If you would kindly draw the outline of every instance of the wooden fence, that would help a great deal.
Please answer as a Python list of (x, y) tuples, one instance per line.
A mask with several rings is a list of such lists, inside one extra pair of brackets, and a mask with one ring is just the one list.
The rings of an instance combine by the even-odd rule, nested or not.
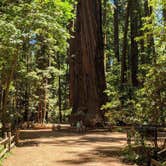
[(4, 135), (4, 140), (3, 138), (0, 142), (0, 145), (4, 147), (3, 148), (1, 152), (0, 153), (0, 158), (2, 158), (7, 152), (11, 152), (10, 151), (15, 145), (15, 135), (12, 136), (11, 132), (5, 132)]
[[(126, 127), (127, 137), (127, 143), (130, 147), (133, 141), (134, 143), (135, 139), (135, 134), (136, 132), (140, 133), (141, 138), (140, 138), (139, 142), (143, 145), (144, 145), (144, 139), (148, 141), (153, 141), (154, 143), (155, 151), (153, 155), (156, 159), (157, 158), (161, 155), (166, 153), (166, 129), (165, 125), (164, 127), (144, 126), (139, 127), (137, 126), (131, 126), (127, 128)], [(154, 159), (149, 155), (148, 156), (149, 160), (147, 165), (150, 166), (163, 166), (163, 164), (158, 161)], [(159, 140), (163, 142), (163, 144), (160, 148), (162, 149), (160, 151), (156, 150), (158, 149), (158, 142)], [(165, 164), (164, 166), (166, 166)]]

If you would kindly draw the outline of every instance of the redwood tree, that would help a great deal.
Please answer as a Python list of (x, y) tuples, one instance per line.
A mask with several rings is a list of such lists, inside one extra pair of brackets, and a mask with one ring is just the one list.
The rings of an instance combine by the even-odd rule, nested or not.
[(136, 1), (132, 1), (130, 2), (131, 7), (130, 12), (130, 18), (131, 24), (130, 22), (131, 36), (131, 75), (132, 85), (134, 86), (138, 86), (138, 81), (137, 77), (138, 71), (138, 44), (136, 40), (135, 39), (138, 35), (139, 30), (138, 29), (139, 26), (138, 25), (139, 16), (138, 15), (138, 11), (139, 1), (137, 0)]
[(115, 56), (117, 57), (118, 63), (120, 61), (119, 50), (119, 5), (118, 0), (114, 0), (114, 3), (116, 7), (114, 9), (114, 48)]
[(103, 113), (100, 109), (103, 103), (104, 104), (106, 99), (103, 91), (105, 90), (106, 86), (105, 80), (104, 65), (104, 51), (103, 47), (102, 26), (102, 21), (101, 0), (79, 0), (77, 6), (77, 14), (75, 24), (75, 31), (73, 35), (74, 37), (71, 42), (70, 53), (70, 92), (71, 102), (73, 107), (72, 116), (79, 112), (83, 112), (84, 116), (84, 120), (87, 125), (94, 125), (99, 122), (99, 123), (103, 121)]
[(121, 84), (123, 84), (127, 82), (127, 77), (126, 79), (127, 75), (126, 77), (127, 67), (126, 59), (127, 53), (127, 48), (128, 44), (127, 41), (128, 43), (127, 39), (128, 33), (129, 27), (128, 29), (129, 24), (130, 4), (130, 0), (128, 0), (127, 3), (126, 11), (125, 16), (125, 22), (124, 29), (123, 44), (122, 50), (121, 63)]

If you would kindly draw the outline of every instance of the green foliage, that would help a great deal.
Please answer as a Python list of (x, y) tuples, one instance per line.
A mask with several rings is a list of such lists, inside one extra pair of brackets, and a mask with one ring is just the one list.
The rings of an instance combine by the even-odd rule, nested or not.
[[(106, 114), (108, 118), (111, 122), (116, 124), (118, 121), (122, 121), (126, 123), (165, 124), (166, 117), (165, 94), (166, 81), (165, 66), (166, 45), (165, 36), (165, 24), (162, 13), (165, 7), (165, 1), (155, 0), (149, 0), (149, 12), (144, 7), (145, 1), (140, 1), (139, 11), (140, 19), (138, 23), (140, 28), (140, 31), (135, 39), (138, 44), (138, 73), (137, 77), (139, 81), (139, 87), (132, 87), (131, 80), (131, 65), (129, 59), (131, 55), (130, 52), (130, 46), (127, 50), (126, 63), (127, 67), (126, 76), (126, 83), (122, 85), (120, 80), (121, 70), (121, 61), (117, 62), (115, 56), (113, 44), (114, 46), (113, 40), (109, 40), (114, 38), (113, 19), (113, 13), (108, 3), (107, 6), (107, 17), (106, 24), (104, 27), (104, 32), (107, 34), (105, 52), (107, 60), (106, 66), (107, 74), (106, 76), (107, 80), (107, 88), (106, 92), (108, 97), (108, 102), (101, 108), (107, 110)], [(119, 3), (119, 22), (119, 39), (120, 55), (122, 56), (124, 29), (124, 20), (126, 12), (126, 2), (120, 0)], [(130, 45), (130, 35), (131, 29), (130, 29), (127, 37), (128, 41), (127, 44)], [(148, 12), (148, 15), (144, 14)], [(154, 43), (152, 47), (152, 45), (154, 39)]]
[[(17, 65), (14, 70), (14, 74), (10, 83), (10, 91), (8, 97), (8, 107), (7, 114), (11, 116), (10, 120), (14, 120), (24, 116), (25, 110), (27, 109), (31, 112), (36, 112), (39, 102), (44, 102), (43, 94), (45, 89), (47, 92), (45, 101), (47, 104), (47, 111), (52, 110), (54, 111), (57, 106), (58, 101), (57, 97), (58, 93), (58, 79), (60, 75), (64, 79), (63, 84), (67, 84), (65, 77), (67, 71), (66, 58), (68, 45), (67, 41), (70, 37), (67, 26), (74, 16), (71, 3), (67, 1), (57, 0), (46, 0), (42, 1), (38, 0), (30, 0), (28, 1), (18, 1), (20, 2), (12, 1), (2, 1), (0, 5), (0, 12), (1, 14), (0, 23), (0, 84), (1, 92), (5, 91), (7, 82), (9, 79), (14, 58), (17, 60)], [(62, 63), (61, 68), (59, 68), (59, 63)], [(45, 83), (45, 79), (47, 79), (47, 86)], [(65, 90), (63, 95), (67, 95)], [(65, 104), (67, 101), (65, 98)]]
[[(134, 152), (130, 147), (126, 147), (123, 151), (122, 154), (123, 152), (124, 160), (127, 160), (129, 162), (135, 162), (133, 163), (137, 162), (138, 164), (139, 155)], [(139, 163), (140, 165), (140, 162)]]
[(166, 69), (165, 71), (166, 65), (166, 58), (163, 56), (161, 56), (155, 66), (151, 66), (151, 67), (147, 73), (144, 82), (143, 88), (140, 88), (137, 92), (137, 101), (135, 107), (136, 105), (136, 114), (137, 118), (139, 121), (148, 123), (153, 124), (164, 124), (166, 120), (166, 106), (165, 101), (166, 91), (165, 86), (166, 88)]

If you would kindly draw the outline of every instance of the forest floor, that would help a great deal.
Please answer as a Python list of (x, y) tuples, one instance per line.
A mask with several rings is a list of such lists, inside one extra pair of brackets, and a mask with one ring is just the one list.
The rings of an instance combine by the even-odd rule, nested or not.
[(22, 130), (20, 136), (21, 140), (20, 141), (19, 146), (14, 148), (8, 158), (3, 161), (3, 166), (74, 166), (78, 165), (83, 166), (129, 166), (130, 164), (125, 163), (122, 161), (121, 152), (122, 148), (126, 145), (126, 134), (118, 132), (110, 132), (98, 130), (96, 131), (90, 131), (85, 134), (79, 134), (70, 130), (66, 128), (59, 131), (53, 131), (50, 129)]

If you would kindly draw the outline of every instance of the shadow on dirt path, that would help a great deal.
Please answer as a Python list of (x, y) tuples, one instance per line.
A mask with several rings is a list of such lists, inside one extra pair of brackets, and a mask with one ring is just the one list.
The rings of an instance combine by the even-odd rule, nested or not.
[(73, 166), (77, 165), (86, 166), (128, 166), (129, 164), (122, 162), (121, 149), (125, 146), (126, 142), (126, 135), (122, 133), (114, 132), (113, 133), (104, 131), (92, 131), (87, 133), (83, 135), (72, 132), (68, 129), (63, 129), (59, 131), (54, 131), (54, 132), (50, 129), (39, 129), (37, 130), (27, 130), (21, 131), (21, 139), (18, 147), (14, 148), (11, 155), (4, 161), (3, 166)]

